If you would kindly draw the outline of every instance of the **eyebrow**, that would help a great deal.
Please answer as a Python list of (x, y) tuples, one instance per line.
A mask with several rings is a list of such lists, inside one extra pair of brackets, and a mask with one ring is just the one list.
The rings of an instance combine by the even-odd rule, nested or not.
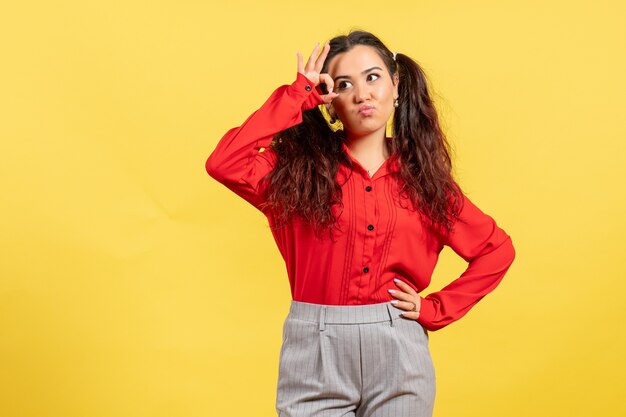
[[(361, 72), (361, 74), (365, 74), (373, 70), (377, 69), (382, 71), (382, 68), (375, 66), (376, 67), (372, 67)], [(344, 78), (348, 79), (352, 78), (350, 76), (342, 75), (334, 78), (334, 81), (339, 80), (337, 79)]]

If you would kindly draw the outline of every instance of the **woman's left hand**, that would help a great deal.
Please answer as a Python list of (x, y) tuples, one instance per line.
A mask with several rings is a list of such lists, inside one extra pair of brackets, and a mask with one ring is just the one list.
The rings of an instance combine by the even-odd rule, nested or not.
[[(398, 279), (394, 279), (395, 284), (401, 289), (399, 290), (389, 290), (390, 294), (398, 299), (391, 302), (396, 307), (406, 311), (400, 314), (404, 317), (416, 320), (419, 316), (421, 304), (421, 298), (413, 288), (406, 283)], [(417, 311), (413, 311), (414, 308)]]

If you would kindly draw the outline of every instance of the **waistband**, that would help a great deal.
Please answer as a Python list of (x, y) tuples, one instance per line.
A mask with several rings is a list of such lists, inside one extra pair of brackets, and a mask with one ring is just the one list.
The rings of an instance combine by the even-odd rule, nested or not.
[(325, 324), (357, 324), (383, 322), (388, 321), (392, 327), (395, 320), (401, 319), (405, 320), (408, 319), (400, 315), (404, 310), (396, 308), (389, 302), (360, 305), (329, 305), (310, 303), (291, 300), (288, 318), (292, 318), (305, 321), (319, 323), (320, 330), (324, 329)]

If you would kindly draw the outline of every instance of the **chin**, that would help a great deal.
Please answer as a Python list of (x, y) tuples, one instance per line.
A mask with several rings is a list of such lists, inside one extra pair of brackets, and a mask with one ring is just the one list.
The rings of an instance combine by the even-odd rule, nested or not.
[(386, 126), (386, 122), (384, 123), (370, 119), (366, 119), (362, 120), (357, 120), (353, 125), (347, 126), (344, 122), (344, 125), (348, 131), (364, 134), (371, 133), (382, 128)]

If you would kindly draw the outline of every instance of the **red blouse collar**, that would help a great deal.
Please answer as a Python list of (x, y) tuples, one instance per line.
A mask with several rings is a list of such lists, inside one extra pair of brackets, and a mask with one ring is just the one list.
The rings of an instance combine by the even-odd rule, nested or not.
[[(398, 158), (396, 154), (392, 154), (389, 158), (387, 158), (370, 179), (375, 180), (386, 175), (400, 171), (400, 166)], [(342, 141), (342, 147), (347, 156), (349, 157), (353, 164), (352, 171), (358, 172), (358, 173), (366, 178), (370, 178), (366, 169), (356, 160), (347, 146), (345, 141)], [(351, 169), (343, 164), (340, 164), (339, 171), (345, 175), (349, 175)]]

